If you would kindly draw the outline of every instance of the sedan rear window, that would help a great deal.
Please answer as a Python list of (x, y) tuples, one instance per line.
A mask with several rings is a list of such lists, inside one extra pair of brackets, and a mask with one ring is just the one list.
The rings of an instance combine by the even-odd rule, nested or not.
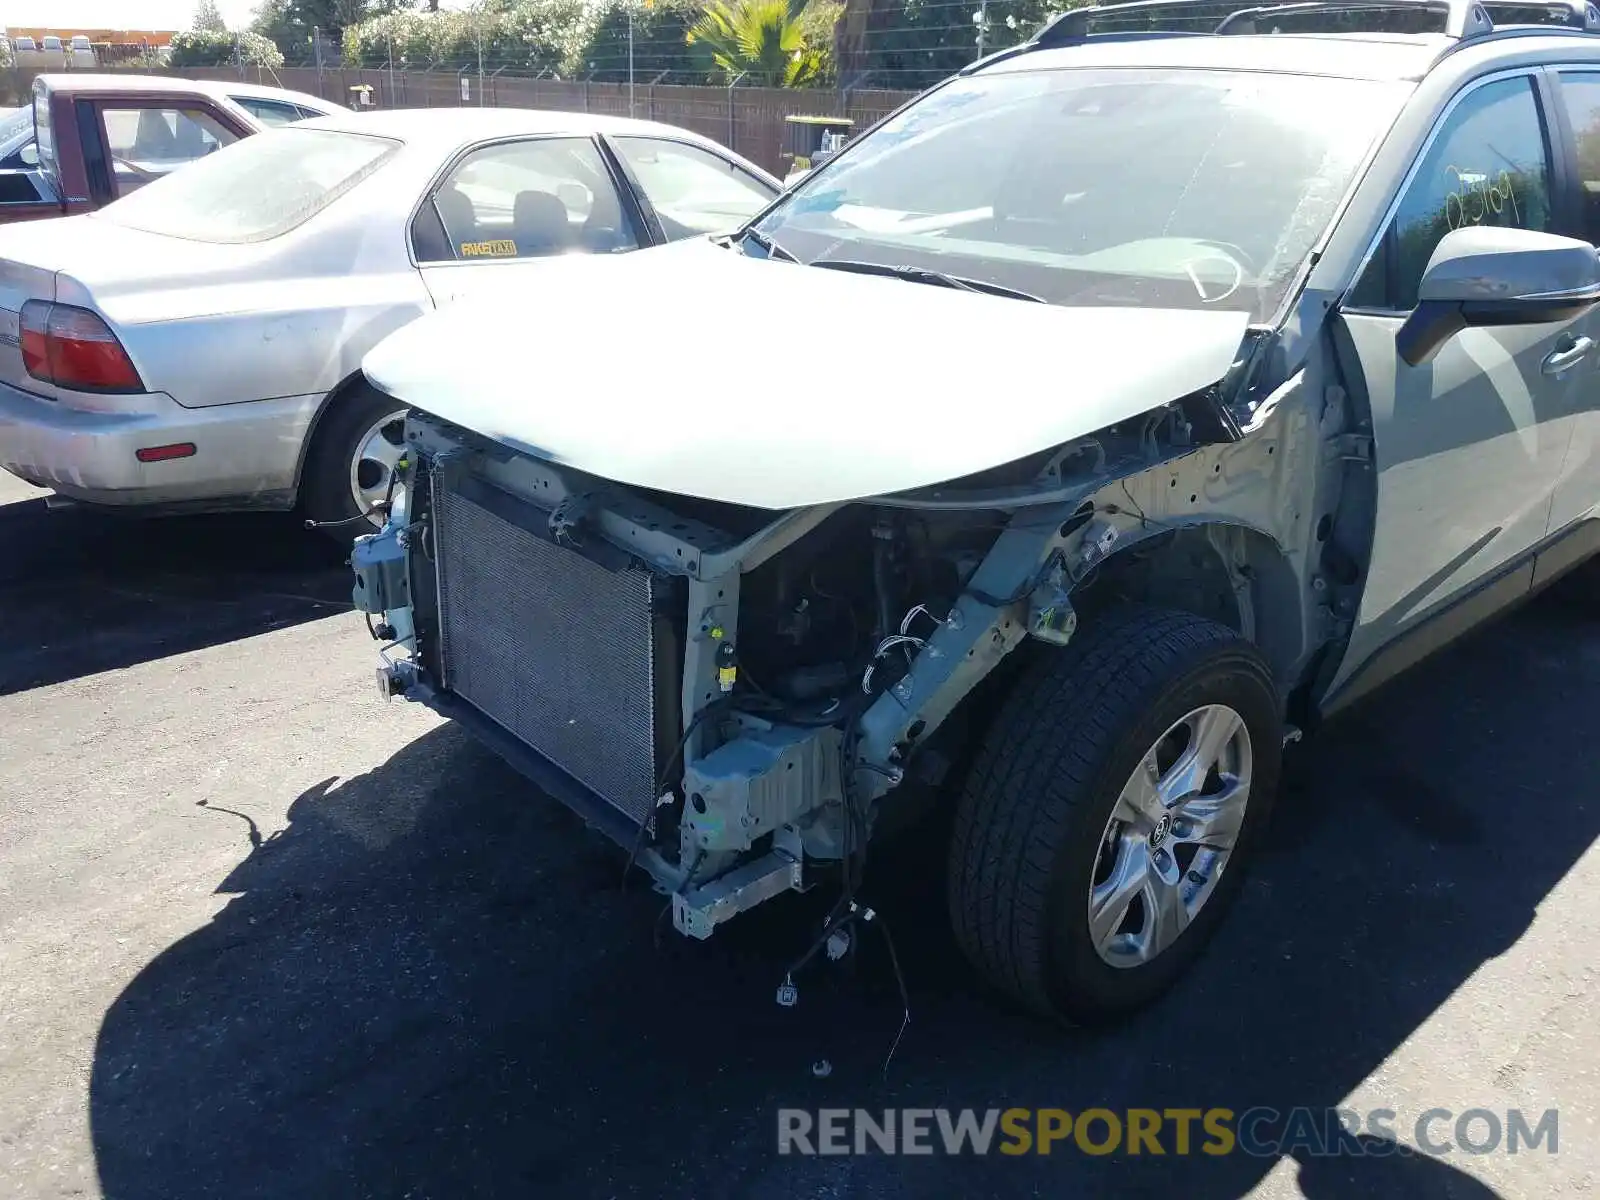
[(149, 184), (93, 215), (134, 229), (194, 241), (228, 244), (257, 242), (292, 231), (383, 166), (402, 145), (398, 141), (361, 134), (284, 127), (248, 137)]

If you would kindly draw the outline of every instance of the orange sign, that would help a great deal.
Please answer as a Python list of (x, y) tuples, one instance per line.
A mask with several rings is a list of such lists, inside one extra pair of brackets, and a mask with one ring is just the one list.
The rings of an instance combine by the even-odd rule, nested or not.
[(37, 45), (42, 44), (42, 39), (47, 36), (57, 36), (66, 44), (72, 36), (81, 34), (88, 37), (91, 43), (134, 44), (147, 44), (153, 47), (169, 45), (175, 31), (165, 30), (122, 30), (64, 27), (7, 27), (6, 32), (13, 40), (23, 37), (32, 37)]

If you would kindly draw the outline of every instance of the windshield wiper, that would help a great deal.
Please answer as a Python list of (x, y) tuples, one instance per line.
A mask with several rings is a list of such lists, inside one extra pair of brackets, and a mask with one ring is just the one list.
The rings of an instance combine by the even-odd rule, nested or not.
[(930, 269), (901, 264), (887, 264), (850, 260), (812, 261), (811, 266), (864, 274), (899, 278), (909, 281), (1038, 303), (1044, 303), (1041, 297), (993, 282), (954, 275)]
[(795, 255), (769, 237), (757, 231), (753, 228), (746, 228), (741, 233), (737, 234), (733, 240), (741, 240), (748, 239), (763, 249), (768, 257), (794, 263), (801, 261)]

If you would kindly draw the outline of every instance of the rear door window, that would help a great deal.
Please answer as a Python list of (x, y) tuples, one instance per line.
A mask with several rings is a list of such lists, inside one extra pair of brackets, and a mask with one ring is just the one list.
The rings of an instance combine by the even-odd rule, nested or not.
[(1577, 184), (1581, 193), (1583, 238), (1600, 246), (1600, 72), (1562, 72), (1560, 79), (1560, 94), (1576, 144)]
[(492, 144), (468, 153), (437, 188), (413, 225), (413, 249), (419, 262), (519, 259), (576, 252), (605, 253), (635, 249), (640, 242), (616, 185), (595, 143), (587, 137), (553, 137)]

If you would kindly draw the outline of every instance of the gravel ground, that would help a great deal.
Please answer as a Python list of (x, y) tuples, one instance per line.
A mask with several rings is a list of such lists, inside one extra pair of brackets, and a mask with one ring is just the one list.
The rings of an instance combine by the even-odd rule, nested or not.
[[(1112, 1032), (1060, 1032), (994, 1006), (955, 957), (945, 925), (937, 855), (915, 844), (878, 859), (868, 888), (894, 931), (911, 992), (912, 1022), (885, 1078), (880, 1067), (901, 1016), (885, 954), (870, 940), (851, 966), (807, 973), (798, 1009), (777, 1009), (772, 991), (808, 927), (803, 901), (750, 914), (703, 946), (656, 934), (662, 902), (641, 887), (618, 893), (619, 855), (464, 736), (417, 707), (380, 702), (371, 681), (374, 658), (337, 559), (284, 518), (250, 517), (125, 524), (44, 509), (32, 490), (0, 480), (0, 997), (0, 1195), (150, 1197), (750, 1196), (1544, 1197), (1595, 1192), (1600, 1088), (1594, 953), (1599, 941), (1600, 624), (1567, 594), (1545, 598), (1431, 663), (1316, 740), (1243, 900), (1199, 969), (1161, 1005)], [(1155, 1157), (778, 1158), (774, 1147), (779, 1106), (1394, 1108), (1401, 1142), (1427, 1108), (1560, 1109), (1560, 1153), (1339, 1158)]]

